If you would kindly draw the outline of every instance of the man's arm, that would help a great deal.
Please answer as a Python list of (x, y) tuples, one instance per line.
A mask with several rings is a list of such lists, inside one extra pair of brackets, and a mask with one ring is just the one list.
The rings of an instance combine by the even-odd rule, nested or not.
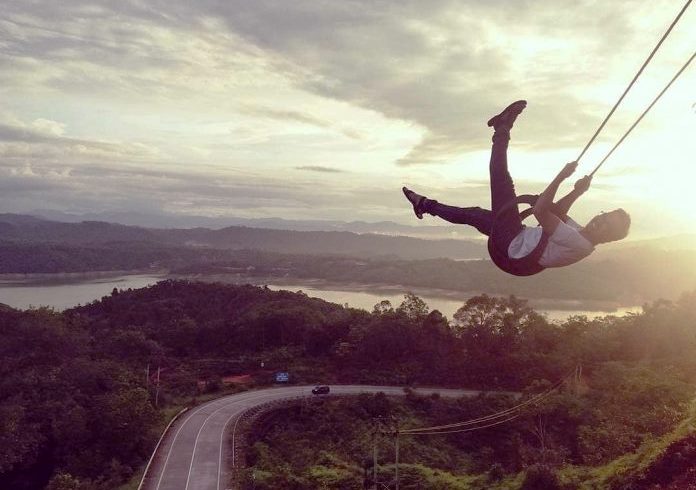
[(577, 162), (571, 162), (566, 165), (553, 180), (539, 197), (533, 208), (533, 212), (535, 217), (539, 222), (546, 234), (551, 236), (561, 222), (558, 216), (553, 213), (552, 209), (554, 202), (555, 195), (561, 183), (571, 175), (577, 167)]
[(556, 202), (555, 205), (554, 211), (559, 217), (567, 215), (571, 207), (577, 199), (579, 197), (586, 192), (589, 188), (592, 178), (591, 176), (584, 176), (575, 183), (574, 189), (565, 196)]

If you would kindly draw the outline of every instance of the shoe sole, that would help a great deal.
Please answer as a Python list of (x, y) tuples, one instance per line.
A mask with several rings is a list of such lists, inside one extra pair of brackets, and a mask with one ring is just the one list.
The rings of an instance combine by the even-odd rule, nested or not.
[[(517, 116), (526, 108), (527, 102), (526, 100), (519, 100), (514, 102), (508, 106), (502, 111), (497, 115), (491, 118), (487, 123), (488, 127), (492, 127), (496, 125), (496, 123), (504, 119), (507, 119), (509, 114), (512, 113)], [(518, 106), (520, 107), (518, 111)]]
[(402, 192), (410, 203), (412, 204), (413, 209), (414, 213), (418, 219), (423, 219), (423, 214), (418, 212), (417, 209), (418, 205), (422, 202), (422, 200), (426, 198), (423, 196), (416, 205), (411, 201), (408, 195), (409, 192), (414, 192), (404, 187), (402, 187)]

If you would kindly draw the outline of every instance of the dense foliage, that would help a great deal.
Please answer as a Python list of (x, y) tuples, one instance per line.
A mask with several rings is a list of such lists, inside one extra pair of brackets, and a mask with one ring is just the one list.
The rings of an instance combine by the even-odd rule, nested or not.
[[(520, 488), (526, 490), (579, 488), (584, 478), (569, 479), (561, 474), (563, 467), (571, 465), (589, 467), (600, 465), (635, 449), (641, 442), (666, 434), (681, 415), (692, 388), (675, 380), (663, 380), (659, 392), (670, 396), (664, 400), (649, 383), (630, 395), (626, 392), (609, 395), (601, 391), (606, 387), (567, 386), (538, 406), (528, 408), (520, 416), (500, 425), (469, 432), (422, 436), (402, 434), (399, 439), (400, 488), (445, 489), (458, 488), (472, 490)], [(485, 395), (455, 400), (407, 395), (404, 399), (388, 398), (378, 394), (339, 400), (316, 400), (275, 409), (261, 416), (253, 425), (243, 488), (269, 489), (305, 489), (324, 488), (361, 489), (373, 479), (373, 459), (376, 451), (378, 457), (377, 480), (393, 489), (395, 476), (395, 429), (441, 425), (447, 422), (469, 420), (509, 408), (520, 401), (508, 395)], [(647, 473), (613, 480), (612, 488), (652, 488), (651, 483), (668, 484), (673, 480), (694, 474), (693, 436), (671, 447)], [(613, 369), (600, 375), (616, 385), (627, 381), (626, 373)], [(628, 373), (628, 383), (638, 384), (644, 373)], [(606, 440), (608, 433), (617, 441)], [(594, 488), (606, 488), (611, 484), (604, 484)], [(640, 420), (626, 424), (632, 417)], [(521, 486), (519, 475), (524, 470)]]
[(40, 243), (34, 244), (20, 244), (9, 242), (0, 242), (0, 272), (7, 274), (20, 274), (39, 273), (43, 274), (106, 271), (133, 271), (187, 263), (201, 259), (200, 252), (189, 249), (159, 246), (141, 243), (115, 243), (85, 246)]
[(157, 436), (156, 427), (159, 417), (151, 402), (140, 373), (120, 360), (100, 355), (104, 346), (96, 345), (87, 327), (63, 316), (44, 309), (25, 312), (6, 310), (0, 312), (0, 477), (0, 487), (18, 490), (42, 488), (52, 476), (73, 475), (94, 482), (94, 487), (112, 488), (131, 475), (148, 455)]
[[(111, 488), (129, 477), (148, 456), (161, 425), (161, 408), (180, 395), (196, 396), (204, 385), (210, 390), (219, 389), (221, 376), (250, 373), (262, 384), (276, 370), (289, 370), (295, 382), (353, 382), (455, 386), (537, 391), (582, 364), (585, 392), (559, 394), (544, 410), (549, 421), (543, 463), (603, 464), (670, 430), (684, 412), (684, 405), (695, 371), (696, 294), (687, 295), (675, 302), (659, 302), (646, 307), (644, 314), (591, 320), (579, 316), (554, 325), (515, 298), (473, 297), (449, 320), (411, 294), (397, 308), (383, 301), (371, 312), (347, 308), (300, 294), (255, 287), (168, 281), (140, 290), (116, 291), (97, 302), (59, 314), (43, 309), (21, 312), (4, 307), (0, 312), (0, 488), (53, 488), (86, 490)], [(448, 462), (414, 454), (409, 471), (420, 473), (446, 468), (480, 448), (490, 448), (462, 467), (504, 475), (538, 462), (538, 442), (522, 424), (511, 439), (494, 431), (466, 439), (445, 441), (457, 449)], [(407, 408), (414, 420), (447, 422), (505, 405), (505, 399), (481, 399), (449, 407), (412, 400)], [(152, 378), (146, 379), (146, 366), (161, 368), (160, 406), (155, 408)], [(339, 456), (353, 466), (356, 453)], [(329, 462), (321, 472), (339, 471)], [(324, 461), (336, 456), (329, 450)]]

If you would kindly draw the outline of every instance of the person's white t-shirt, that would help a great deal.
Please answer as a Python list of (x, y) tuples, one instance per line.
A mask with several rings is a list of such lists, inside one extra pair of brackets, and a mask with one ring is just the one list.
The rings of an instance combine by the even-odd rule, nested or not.
[[(593, 244), (578, 232), (583, 228), (569, 217), (566, 223), (561, 222), (550, 237), (539, 261), (540, 265), (544, 267), (560, 267), (572, 264), (591, 254), (594, 250)], [(524, 257), (533, 251), (540, 241), (542, 234), (542, 226), (530, 227), (525, 226), (509, 245), (508, 252), (509, 257), (516, 259)]]

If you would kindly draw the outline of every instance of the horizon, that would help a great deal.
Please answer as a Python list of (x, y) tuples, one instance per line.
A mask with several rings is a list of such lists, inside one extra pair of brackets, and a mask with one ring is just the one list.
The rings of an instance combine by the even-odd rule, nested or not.
[[(678, 11), (678, 6), (665, 0), (650, 4), (633, 0), (601, 5), (581, 1), (570, 8), (545, 1), (501, 5), (442, 1), (429, 5), (358, 2), (341, 4), (234, 2), (228, 4), (171, 2), (146, 5), (75, 1), (49, 5), (9, 4), (0, 18), (0, 62), (4, 67), (0, 111), (0, 173), (4, 192), (0, 202), (5, 212), (28, 214), (37, 209), (74, 214), (135, 212), (186, 217), (391, 222), (409, 226), (445, 224), (431, 218), (418, 223), (400, 192), (402, 184), (450, 204), (489, 206), (487, 166), (491, 132), (484, 122), (514, 99), (525, 98), (530, 103), (514, 127), (510, 149), (510, 169), (520, 193), (540, 192), (566, 161), (574, 160)], [(686, 211), (696, 204), (691, 185), (696, 144), (696, 101), (693, 94), (696, 72), (692, 66), (685, 72), (597, 174), (590, 192), (579, 201), (572, 215), (581, 223), (600, 211), (623, 206), (634, 218), (630, 240), (696, 233), (696, 224)], [(695, 38), (696, 12), (688, 10), (560, 193), (592, 168), (690, 55)]]
[[(23, 216), (60, 223), (73, 224), (91, 222), (100, 222), (139, 228), (168, 230), (201, 228), (213, 231), (236, 227), (296, 232), (345, 232), (360, 235), (364, 234), (411, 238), (427, 240), (460, 240), (480, 243), (485, 246), (485, 237), (465, 227), (460, 231), (458, 225), (445, 223), (441, 225), (436, 224), (419, 226), (389, 221), (377, 221), (371, 222), (358, 220), (354, 221), (328, 220), (297, 220), (274, 217), (253, 218), (193, 216), (173, 214), (143, 214), (136, 212), (114, 212), (75, 214), (57, 212), (46, 210), (37, 210), (29, 213), (0, 213), (8, 215)], [(674, 234), (636, 237), (629, 235), (624, 241), (607, 243), (603, 249), (612, 250), (624, 244), (642, 244), (648, 242), (672, 239), (696, 239), (696, 233), (683, 232)], [(355, 227), (366, 226), (374, 229), (365, 231), (349, 229)], [(388, 227), (396, 227), (398, 231), (380, 230), (380, 225)], [(683, 244), (673, 246), (677, 250), (681, 245), (686, 249), (693, 249), (692, 245)], [(268, 222), (270, 226), (263, 226), (264, 222)]]

